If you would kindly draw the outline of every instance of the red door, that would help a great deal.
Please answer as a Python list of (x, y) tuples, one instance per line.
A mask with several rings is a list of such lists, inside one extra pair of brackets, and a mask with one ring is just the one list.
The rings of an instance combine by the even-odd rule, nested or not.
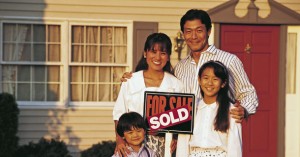
[(279, 51), (279, 26), (264, 26), (242, 25), (221, 25), (221, 49), (222, 49), (237, 55), (243, 63), (246, 72), (251, 82), (256, 89), (259, 100), (259, 106), (255, 115), (250, 116), (249, 120), (243, 122), (243, 157), (277, 157), (277, 136), (278, 106), (277, 108), (278, 100), (278, 91)]

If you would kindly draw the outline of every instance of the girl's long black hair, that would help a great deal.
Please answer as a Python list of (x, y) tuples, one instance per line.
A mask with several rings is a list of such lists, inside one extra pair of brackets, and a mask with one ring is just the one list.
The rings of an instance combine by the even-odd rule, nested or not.
[[(154, 33), (148, 36), (144, 46), (144, 52), (151, 50), (153, 51), (154, 49), (155, 44), (158, 44), (161, 52), (162, 51), (163, 51), (167, 53), (170, 59), (170, 57), (170, 56), (172, 52), (172, 44), (170, 39), (166, 34), (162, 33)], [(143, 54), (137, 65), (135, 69), (135, 72), (142, 70), (146, 70), (148, 69), (148, 65), (146, 61), (146, 57), (145, 59)], [(166, 64), (163, 69), (163, 71), (166, 71), (172, 74), (173, 74), (173, 68), (171, 64), (169, 59)]]
[[(203, 72), (206, 68), (212, 68), (216, 77), (220, 78), (223, 85), (225, 82), (225, 86), (219, 90), (217, 97), (217, 103), (219, 107), (218, 108), (217, 114), (215, 118), (214, 127), (216, 131), (226, 132), (229, 128), (230, 124), (229, 117), (230, 103), (235, 103), (235, 101), (231, 98), (235, 98), (233, 96), (233, 92), (230, 90), (229, 85), (228, 78), (229, 80), (229, 74), (227, 69), (224, 65), (224, 64), (218, 61), (208, 61), (202, 65), (199, 71), (198, 76), (200, 79)], [(204, 99), (204, 93), (201, 88), (201, 94)]]

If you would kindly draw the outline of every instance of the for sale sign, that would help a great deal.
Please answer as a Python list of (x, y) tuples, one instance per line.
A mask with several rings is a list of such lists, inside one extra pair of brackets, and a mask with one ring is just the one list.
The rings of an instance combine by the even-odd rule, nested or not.
[(195, 104), (195, 98), (193, 94), (179, 93), (158, 92), (154, 92), (147, 91), (145, 92), (144, 109), (144, 117), (147, 123), (147, 130), (154, 131), (160, 133), (164, 132), (179, 133), (192, 134), (193, 130), (194, 113), (195, 109), (194, 110)]

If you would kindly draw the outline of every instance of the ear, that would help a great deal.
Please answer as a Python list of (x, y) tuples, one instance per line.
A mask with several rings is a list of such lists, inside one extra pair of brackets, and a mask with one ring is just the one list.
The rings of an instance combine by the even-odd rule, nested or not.
[(147, 51), (146, 53), (145, 51), (143, 55), (144, 57), (145, 59), (146, 57)]

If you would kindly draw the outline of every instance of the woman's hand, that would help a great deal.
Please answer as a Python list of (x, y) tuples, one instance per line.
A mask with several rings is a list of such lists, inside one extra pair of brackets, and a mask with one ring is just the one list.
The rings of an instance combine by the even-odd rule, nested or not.
[(126, 82), (128, 78), (129, 80), (132, 76), (132, 72), (126, 72), (121, 76), (123, 77), (119, 80), (122, 82)]
[(127, 154), (131, 153), (130, 152), (130, 150), (125, 146), (127, 145), (126, 141), (121, 138), (122, 137), (117, 137), (116, 142), (116, 146), (114, 154), (117, 154), (118, 152), (119, 156), (127, 157)]

